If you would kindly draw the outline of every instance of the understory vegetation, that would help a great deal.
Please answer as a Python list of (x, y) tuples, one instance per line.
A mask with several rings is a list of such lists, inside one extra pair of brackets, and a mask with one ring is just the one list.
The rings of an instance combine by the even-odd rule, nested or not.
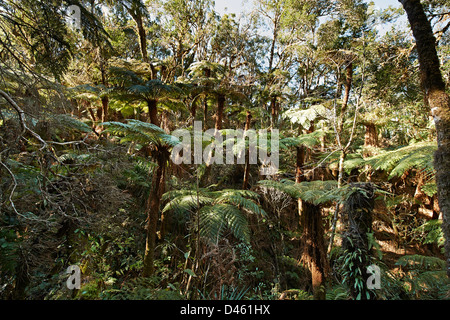
[[(404, 10), (401, 4), (382, 10), (367, 1), (255, 0), (246, 15), (218, 14), (211, 0), (91, 1), (0, 0), (0, 298), (40, 300), (194, 299), (223, 300), (344, 300), (357, 299), (406, 300), (449, 299), (447, 211), (443, 210), (444, 181), (435, 164), (440, 160), (448, 164), (449, 158), (442, 156), (441, 125), (436, 127), (419, 64), (419, 52), (408, 24), (400, 28)], [(433, 28), (443, 82), (450, 83), (449, 4), (444, 0), (419, 1)], [(228, 137), (238, 129), (255, 132), (259, 140), (264, 129), (270, 142), (255, 149), (273, 156), (279, 148), (276, 174), (260, 171), (267, 163), (250, 161), (251, 142)], [(183, 143), (179, 128), (192, 135), (192, 160), (199, 152), (203, 161), (176, 164), (172, 155)], [(209, 152), (214, 159), (229, 141), (240, 147), (246, 161), (236, 162), (240, 151), (234, 148), (234, 163), (204, 161)], [(69, 289), (67, 268), (76, 265), (82, 271), (79, 289)], [(200, 142), (200, 150), (194, 150), (195, 127), (199, 122), (202, 134), (213, 131), (217, 134)], [(80, 24), (75, 26), (67, 21), (68, 15)], [(280, 134), (276, 144), (269, 137)], [(67, 11), (70, 5), (79, 15)]]

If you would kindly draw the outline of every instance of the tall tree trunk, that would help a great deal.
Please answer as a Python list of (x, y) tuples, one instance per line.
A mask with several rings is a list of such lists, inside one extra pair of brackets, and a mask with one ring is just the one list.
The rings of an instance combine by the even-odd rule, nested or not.
[[(296, 162), (295, 183), (299, 183), (305, 180), (304, 177), (304, 172), (303, 168), (305, 161), (306, 154), (306, 150), (305, 146), (301, 145), (296, 147)], [(300, 218), (302, 216), (303, 208), (303, 200), (300, 198), (297, 199), (298, 205), (298, 212)], [(303, 127), (299, 126), (298, 134), (300, 135), (302, 132), (302, 128)]]
[(158, 127), (160, 124), (158, 117), (157, 106), (157, 100), (151, 100), (147, 101), (149, 112), (150, 123), (157, 125)]
[(270, 112), (271, 112), (270, 124), (271, 128), (275, 128), (277, 124), (277, 106), (276, 97), (272, 97), (274, 98), (271, 98), (271, 102), (270, 104), (271, 108)]
[(215, 128), (216, 130), (220, 130), (222, 129), (223, 111), (224, 113), (225, 96), (221, 94), (217, 96), (217, 109), (215, 123)]
[(203, 129), (206, 131), (208, 128), (207, 123), (208, 107), (207, 97), (206, 96), (203, 102), (204, 106), (203, 104), (204, 111), (203, 109)]
[(104, 122), (108, 121), (108, 110), (109, 100), (107, 96), (103, 97), (102, 96), (101, 102), (102, 100), (102, 122)]
[(146, 227), (147, 231), (146, 238), (146, 244), (143, 265), (143, 276), (148, 277), (152, 275), (154, 271), (154, 264), (156, 241), (158, 218), (159, 220), (159, 211), (161, 199), (165, 191), (165, 177), (166, 165), (168, 157), (165, 151), (163, 151), (157, 155), (157, 163), (158, 165), (152, 179), (152, 186), (147, 203), (147, 223)]
[[(246, 152), (245, 159), (244, 174), (243, 185), (242, 189), (244, 190), (248, 188), (248, 184), (250, 165), (249, 166), (250, 158), (250, 147)], [(250, 128), (251, 121), (252, 117), (250, 111), (247, 111), (246, 117), (245, 130), (246, 131), (248, 131)]]
[(436, 172), (437, 195), (440, 209), (443, 216), (443, 222), (442, 227), (445, 238), (445, 247), (447, 263), (447, 275), (450, 279), (450, 98), (445, 91), (445, 84), (442, 77), (440, 69), (440, 64), (436, 49), (436, 41), (429, 21), (419, 0), (399, 0), (407, 14), (408, 18), (416, 43), (422, 85), (435, 123), (438, 148), (434, 156), (434, 165)]
[[(344, 172), (344, 164), (347, 152), (347, 148), (343, 146), (342, 136), (344, 125), (345, 116), (348, 105), (349, 98), (352, 85), (353, 73), (353, 64), (350, 60), (346, 67), (346, 77), (344, 85), (345, 89), (344, 96), (340, 113), (336, 130), (336, 136), (339, 147), (341, 150), (339, 161), (338, 172), (338, 188), (342, 187)], [(336, 204), (332, 223), (332, 227), (329, 244), (328, 251), (330, 253), (333, 246), (334, 238), (336, 230), (337, 223), (339, 216), (339, 204)]]
[[(101, 80), (106, 89), (108, 85), (107, 80), (107, 73), (106, 71), (104, 58), (102, 48), (100, 45), (99, 50), (99, 58), (100, 62)], [(102, 104), (102, 114), (101, 121), (104, 122), (108, 121), (108, 107), (109, 101), (108, 96), (104, 96), (101, 98)]]
[[(374, 188), (372, 184), (368, 183), (356, 183), (351, 186), (360, 189), (353, 192), (347, 199), (343, 208), (343, 215), (344, 231), (342, 243), (342, 247), (346, 255), (344, 257), (345, 262), (343, 271), (349, 274), (346, 281), (353, 298), (366, 299), (370, 299), (374, 297), (373, 293), (366, 286), (369, 275), (367, 274), (368, 267), (371, 263), (368, 233), (372, 233), (372, 219), (374, 204)], [(357, 277), (362, 277), (358, 280), (362, 282), (363, 286), (357, 286), (358, 281)]]
[(302, 237), (303, 247), (303, 251), (301, 260), (306, 264), (311, 273), (313, 293), (314, 299), (319, 300), (325, 300), (325, 285), (326, 275), (328, 271), (328, 259), (327, 261), (324, 239), (324, 230), (321, 212), (321, 208), (308, 202), (304, 202), (304, 208), (301, 219), (301, 223), (303, 227), (303, 233)]
[(378, 135), (376, 127), (374, 123), (370, 122), (366, 123), (365, 122), (366, 129), (365, 134), (364, 147), (365, 151), (364, 152), (364, 156), (367, 157), (373, 155), (371, 148), (378, 147)]
[(143, 23), (142, 15), (138, 12), (135, 16), (134, 14), (135, 21), (137, 26), (139, 39), (140, 45), (140, 49), (143, 61), (148, 63), (149, 61), (147, 51), (147, 47), (146, 32)]

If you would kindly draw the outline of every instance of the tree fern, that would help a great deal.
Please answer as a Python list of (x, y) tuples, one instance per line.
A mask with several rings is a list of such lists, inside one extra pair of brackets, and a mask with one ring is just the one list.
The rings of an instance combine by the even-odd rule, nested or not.
[(247, 190), (238, 190), (228, 189), (217, 191), (212, 191), (206, 188), (201, 188), (198, 190), (173, 190), (164, 194), (163, 200), (168, 201), (163, 209), (163, 213), (170, 211), (179, 212), (186, 212), (191, 215), (198, 214), (199, 224), (200, 229), (198, 231), (201, 236), (212, 242), (216, 242), (222, 237), (225, 230), (229, 230), (238, 239), (244, 242), (249, 242), (250, 233), (246, 217), (243, 211), (264, 216), (266, 213), (255, 201), (258, 197), (257, 193)]
[(433, 162), (433, 155), (437, 148), (436, 143), (432, 142), (424, 142), (418, 143), (412, 145), (381, 153), (365, 160), (365, 164), (370, 165), (373, 170), (382, 170), (389, 173), (389, 179), (403, 175), (407, 171), (415, 168), (420, 170), (424, 170), (433, 175), (434, 171)]
[(279, 181), (269, 180), (263, 180), (258, 182), (261, 187), (272, 188), (279, 190), (289, 195), (294, 198), (300, 198), (303, 200), (317, 205), (331, 201), (339, 200), (344, 192), (344, 189), (337, 189), (337, 181), (316, 181), (296, 183), (290, 180), (283, 180)]
[(446, 262), (436, 257), (419, 255), (407, 255), (399, 258), (396, 264), (404, 268), (406, 272), (402, 280), (405, 284), (413, 298), (426, 299), (435, 299), (448, 298), (448, 293), (450, 290), (450, 282), (446, 275)]
[(280, 139), (280, 140), (279, 144), (280, 148), (286, 149), (288, 147), (295, 147), (304, 146), (310, 148), (312, 148), (317, 145), (320, 144), (320, 138), (324, 136), (325, 132), (322, 130), (318, 130), (311, 133), (305, 134), (300, 135), (296, 137), (288, 137)]
[(150, 145), (165, 146), (169, 148), (174, 146), (180, 143), (180, 140), (176, 137), (165, 133), (165, 131), (159, 127), (153, 124), (140, 121), (139, 120), (129, 119), (127, 123), (117, 122), (103, 122), (101, 125), (105, 127), (104, 132), (107, 132), (117, 136), (121, 136), (121, 142), (131, 142), (129, 141)]
[(397, 260), (396, 265), (412, 270), (440, 270), (445, 268), (446, 262), (436, 257), (420, 255), (416, 254), (417, 255), (406, 255), (401, 257)]

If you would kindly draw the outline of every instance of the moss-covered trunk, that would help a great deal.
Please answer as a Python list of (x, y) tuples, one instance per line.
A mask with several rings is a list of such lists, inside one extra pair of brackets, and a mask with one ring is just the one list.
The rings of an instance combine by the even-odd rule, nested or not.
[(311, 272), (313, 293), (314, 299), (319, 300), (325, 300), (325, 283), (328, 266), (328, 262), (326, 254), (326, 250), (324, 240), (324, 231), (321, 211), (320, 207), (304, 201), (303, 206), (303, 210), (301, 218), (301, 223), (303, 227), (303, 247), (302, 260)]
[(370, 299), (374, 296), (367, 286), (367, 280), (370, 275), (366, 272), (371, 264), (371, 254), (369, 244), (369, 238), (368, 234), (372, 233), (372, 226), (374, 202), (374, 186), (370, 183), (355, 183), (350, 186), (354, 188), (344, 204), (342, 217), (343, 217), (344, 230), (342, 243), (342, 247), (344, 251), (343, 260), (343, 274), (346, 275), (346, 282), (350, 290), (351, 295), (356, 299)]
[(444, 234), (446, 240), (445, 245), (447, 264), (447, 276), (450, 277), (450, 98), (445, 91), (445, 84), (442, 77), (440, 69), (440, 64), (436, 49), (436, 41), (429, 21), (419, 0), (399, 0), (402, 4), (407, 14), (408, 18), (416, 43), (422, 85), (435, 123), (438, 148), (434, 156), (434, 165), (436, 172), (437, 195), (440, 209), (443, 216), (443, 222), (442, 226)]

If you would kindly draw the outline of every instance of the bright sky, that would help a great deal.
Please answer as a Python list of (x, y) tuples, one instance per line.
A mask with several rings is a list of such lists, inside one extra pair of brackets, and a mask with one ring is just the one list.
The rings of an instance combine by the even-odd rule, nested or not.
[[(238, 15), (240, 12), (245, 11), (246, 7), (251, 9), (253, 0), (215, 0), (216, 10), (220, 13), (235, 13)], [(372, 0), (375, 4), (377, 6), (382, 9), (386, 8), (390, 5), (397, 7), (401, 4), (396, 0)], [(227, 8), (227, 11), (224, 9)]]
[[(228, 13), (234, 13), (238, 16), (243, 12), (250, 11), (253, 5), (253, 0), (215, 0), (215, 7), (217, 12), (221, 14)], [(389, 6), (399, 7), (401, 5), (398, 0), (366, 0), (369, 1), (373, 1), (376, 7), (380, 9), (385, 9)], [(389, 25), (381, 25), (377, 27), (380, 36), (382, 35), (392, 27)], [(402, 24), (406, 22), (406, 15), (403, 15), (403, 17), (400, 17), (398, 22)]]

